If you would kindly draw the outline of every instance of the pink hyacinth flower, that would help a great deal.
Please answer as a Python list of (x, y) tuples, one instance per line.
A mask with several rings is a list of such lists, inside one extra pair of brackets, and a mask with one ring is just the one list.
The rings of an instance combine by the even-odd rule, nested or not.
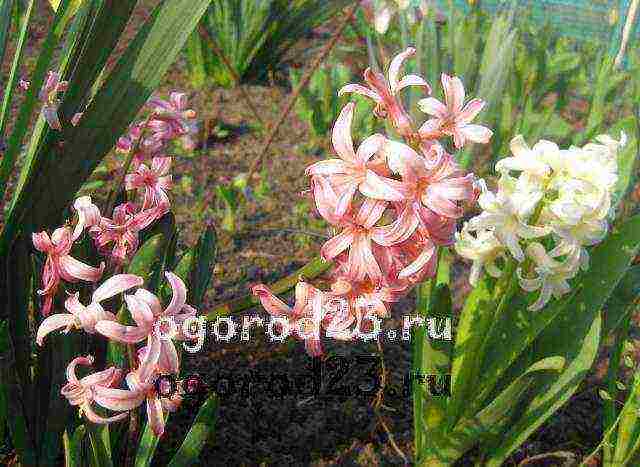
[(483, 126), (469, 123), (480, 113), (486, 103), (479, 99), (472, 99), (465, 105), (465, 91), (461, 80), (457, 77), (451, 77), (443, 73), (441, 79), (445, 97), (445, 104), (432, 97), (422, 99), (417, 103), (421, 111), (434, 117), (425, 122), (418, 131), (419, 136), (426, 141), (433, 141), (445, 135), (453, 137), (455, 146), (458, 150), (463, 147), (467, 141), (479, 143), (488, 143), (493, 133), (490, 129)]
[[(138, 289), (135, 294), (125, 295), (125, 301), (137, 326), (126, 326), (113, 321), (99, 321), (95, 326), (96, 331), (110, 339), (127, 344), (134, 344), (149, 338), (154, 345), (157, 339), (160, 343), (160, 354), (158, 366), (163, 372), (178, 374), (179, 364), (177, 351), (171, 337), (181, 340), (186, 339), (180, 329), (185, 319), (196, 316), (197, 311), (186, 303), (187, 291), (185, 284), (178, 276), (170, 272), (165, 272), (165, 276), (171, 285), (172, 293), (172, 298), (168, 306), (163, 310), (159, 300), (155, 295), (144, 289)], [(174, 330), (170, 329), (171, 325), (175, 325)], [(173, 330), (175, 335), (171, 336)]]
[[(104, 255), (110, 255), (114, 264), (122, 264), (126, 259), (131, 258), (138, 248), (139, 242), (139, 237), (138, 233), (164, 214), (156, 209), (145, 210), (138, 212), (133, 203), (125, 203), (115, 207), (112, 218), (102, 217), (99, 224), (90, 228), (89, 231), (94, 240), (99, 252)], [(113, 247), (109, 246), (113, 243)]]
[(403, 136), (409, 136), (412, 132), (412, 123), (410, 118), (397, 95), (399, 91), (409, 86), (418, 86), (425, 87), (428, 94), (432, 93), (430, 87), (424, 79), (417, 75), (409, 74), (399, 79), (400, 69), (404, 61), (415, 54), (415, 48), (409, 47), (403, 52), (395, 56), (389, 67), (388, 74), (388, 82), (382, 74), (374, 72), (369, 68), (364, 71), (364, 78), (369, 87), (356, 84), (349, 84), (340, 89), (338, 96), (347, 93), (357, 93), (370, 98), (376, 103), (375, 114), (381, 118), (389, 118), (398, 132)]
[(62, 227), (55, 230), (50, 238), (46, 231), (32, 234), (33, 245), (38, 250), (48, 255), (42, 273), (43, 288), (37, 291), (39, 295), (44, 296), (42, 314), (47, 317), (51, 310), (53, 300), (61, 279), (74, 284), (79, 280), (90, 282), (95, 282), (101, 278), (105, 266), (104, 262), (97, 268), (87, 265), (69, 255), (75, 239), (71, 227)]
[(125, 186), (126, 190), (144, 189), (144, 195), (142, 209), (148, 209), (160, 206), (168, 210), (170, 203), (167, 192), (172, 186), (172, 177), (169, 173), (171, 166), (171, 157), (153, 157), (151, 167), (147, 167), (144, 163), (139, 165), (135, 173), (127, 175), (125, 179)]
[(275, 295), (263, 284), (259, 284), (252, 287), (252, 292), (260, 301), (262, 305), (269, 314), (275, 317), (282, 317), (287, 319), (291, 335), (298, 339), (304, 340), (306, 352), (311, 356), (320, 356), (323, 352), (320, 336), (320, 326), (322, 317), (323, 292), (300, 280), (295, 289), (295, 302), (292, 308)]
[(119, 403), (119, 401), (112, 399), (104, 399), (98, 395), (102, 389), (107, 389), (117, 385), (122, 380), (122, 374), (121, 370), (114, 367), (95, 373), (91, 374), (80, 379), (76, 377), (76, 365), (82, 365), (91, 366), (94, 360), (91, 355), (84, 357), (77, 357), (70, 362), (66, 371), (68, 383), (61, 388), (61, 393), (69, 402), (72, 406), (79, 406), (81, 412), (90, 422), (98, 424), (106, 424), (118, 421), (127, 417), (128, 413), (121, 413), (111, 417), (105, 418), (95, 413), (93, 409), (93, 403), (95, 402), (103, 407), (120, 412), (129, 410), (135, 407), (135, 405)]
[(105, 407), (116, 410), (120, 406), (137, 407), (146, 401), (146, 411), (149, 425), (156, 436), (163, 436), (165, 424), (164, 417), (164, 410), (173, 411), (179, 406), (180, 396), (176, 395), (170, 399), (161, 397), (156, 391), (155, 384), (160, 371), (158, 364), (161, 354), (161, 347), (160, 340), (148, 338), (143, 360), (137, 369), (127, 374), (126, 379), (128, 390), (122, 389), (100, 388), (96, 391), (96, 401)]
[(458, 203), (462, 201), (472, 201), (475, 197), (474, 178), (472, 174), (464, 176), (451, 155), (445, 153), (439, 145), (432, 148), (440, 154), (431, 158), (438, 161), (436, 167), (428, 168), (426, 159), (408, 146), (398, 142), (388, 141), (383, 150), (392, 170), (401, 174), (407, 195), (406, 200), (393, 204), (398, 214), (395, 221), (389, 225), (380, 227), (375, 231), (373, 239), (377, 243), (384, 246), (391, 246), (404, 242), (412, 236), (417, 229), (422, 229), (436, 244), (443, 245), (452, 244), (455, 227), (455, 220), (463, 214), (462, 208)]
[(59, 313), (48, 316), (38, 327), (36, 342), (42, 347), (44, 338), (50, 333), (58, 329), (65, 328), (65, 334), (73, 328), (82, 329), (86, 332), (91, 334), (95, 333), (95, 324), (101, 320), (117, 321), (116, 316), (102, 307), (101, 302), (117, 295), (134, 287), (140, 287), (143, 283), (143, 279), (138, 276), (129, 274), (117, 274), (108, 279), (93, 292), (91, 303), (87, 306), (82, 305), (79, 300), (79, 293), (71, 294), (65, 302), (65, 308), (70, 313)]
[(58, 92), (64, 92), (68, 86), (68, 81), (60, 81), (60, 74), (53, 71), (49, 71), (47, 77), (39, 94), (39, 100), (44, 103), (42, 112), (45, 119), (48, 123), (50, 127), (57, 130), (61, 130), (62, 128), (57, 112), (60, 104), (61, 103), (57, 96)]
[(78, 213), (78, 221), (74, 229), (73, 238), (76, 239), (81, 235), (85, 228), (90, 228), (100, 224), (101, 218), (101, 214), (99, 209), (92, 201), (90, 196), (84, 196), (76, 199), (73, 205), (74, 210)]
[(351, 128), (355, 104), (350, 102), (342, 110), (334, 125), (332, 138), (334, 148), (340, 159), (332, 159), (320, 161), (311, 165), (305, 170), (307, 175), (327, 177), (338, 193), (338, 199), (335, 208), (335, 215), (341, 217), (350, 209), (352, 200), (356, 190), (371, 198), (392, 201), (401, 201), (404, 197), (402, 190), (403, 184), (398, 181), (378, 175), (368, 164), (369, 159), (380, 150), (385, 141), (384, 135), (376, 134), (370, 136), (363, 141), (356, 153), (354, 149), (351, 134)]
[(168, 141), (176, 139), (180, 140), (185, 149), (190, 150), (195, 149), (195, 142), (193, 138), (197, 131), (197, 126), (194, 121), (197, 113), (192, 109), (188, 109), (187, 95), (185, 93), (171, 92), (168, 101), (154, 97), (149, 100), (148, 104), (154, 111), (154, 117), (150, 120), (148, 127), (153, 131), (154, 136), (164, 141)]
[(382, 278), (382, 272), (372, 252), (372, 240), (376, 235), (375, 225), (382, 216), (387, 206), (387, 202), (368, 198), (364, 200), (356, 215), (349, 213), (339, 219), (333, 215), (331, 207), (335, 205), (337, 196), (327, 180), (322, 177), (314, 177), (314, 196), (318, 210), (328, 222), (343, 229), (340, 233), (326, 242), (321, 249), (321, 256), (326, 261), (330, 261), (348, 249), (349, 277), (355, 281), (363, 281), (366, 275), (376, 282), (380, 282)]

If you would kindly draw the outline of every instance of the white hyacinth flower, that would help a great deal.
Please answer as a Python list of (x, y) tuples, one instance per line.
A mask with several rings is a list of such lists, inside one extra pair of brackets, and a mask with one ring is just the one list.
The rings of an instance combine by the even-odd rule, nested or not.
[(520, 267), (517, 272), (521, 288), (529, 292), (540, 290), (538, 298), (528, 309), (531, 311), (537, 311), (544, 307), (548, 302), (552, 296), (558, 299), (570, 292), (571, 288), (568, 282), (568, 280), (574, 277), (578, 271), (579, 261), (579, 253), (576, 249), (568, 255), (564, 262), (557, 261), (548, 254), (545, 249), (540, 243), (534, 242), (527, 246), (526, 251), (527, 256), (532, 259), (535, 265), (534, 267), (537, 277), (533, 278), (524, 278)]
[(514, 192), (510, 190), (500, 190), (495, 194), (486, 188), (486, 184), (481, 180), (479, 184), (483, 192), (479, 197), (478, 202), (483, 210), (481, 214), (471, 219), (468, 223), (470, 230), (475, 231), (488, 230), (492, 231), (497, 240), (508, 249), (511, 254), (518, 262), (522, 262), (525, 256), (520, 244), (520, 239), (531, 239), (540, 237), (549, 233), (546, 228), (528, 225), (523, 221), (523, 214), (529, 214), (530, 206), (525, 209), (514, 200)]
[(497, 278), (501, 276), (502, 272), (495, 263), (498, 258), (507, 259), (504, 246), (498, 240), (490, 230), (480, 230), (473, 235), (469, 229), (468, 224), (464, 224), (462, 231), (455, 233), (456, 238), (455, 249), (459, 255), (472, 261), (469, 281), (472, 285), (476, 284), (483, 269), (492, 277)]

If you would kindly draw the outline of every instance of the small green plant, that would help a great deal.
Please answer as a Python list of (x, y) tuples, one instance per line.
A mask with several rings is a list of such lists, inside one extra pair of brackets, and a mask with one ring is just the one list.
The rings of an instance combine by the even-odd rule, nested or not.
[[(308, 123), (315, 143), (325, 140), (340, 110), (348, 100), (348, 96), (339, 96), (335, 90), (339, 88), (340, 84), (352, 80), (352, 71), (346, 66), (339, 63), (329, 63), (321, 67), (314, 73), (308, 86), (302, 90), (301, 94), (296, 103), (296, 111), (300, 119)], [(362, 111), (355, 116), (354, 131), (357, 136), (371, 134), (375, 126), (375, 118), (371, 112)], [(290, 78), (293, 89), (297, 87), (303, 74), (301, 70), (290, 68)], [(358, 96), (356, 100), (362, 100)]]
[[(290, 49), (316, 27), (324, 23), (350, 2), (346, 0), (261, 0), (221, 0), (212, 2), (200, 25), (208, 32), (208, 38), (195, 32), (189, 39), (186, 56), (194, 85), (201, 85), (209, 81), (216, 85), (230, 87), (237, 84), (237, 79), (261, 80), (266, 78), (269, 71), (274, 71), (279, 68)], [(225, 59), (232, 68), (231, 73), (225, 63)]]

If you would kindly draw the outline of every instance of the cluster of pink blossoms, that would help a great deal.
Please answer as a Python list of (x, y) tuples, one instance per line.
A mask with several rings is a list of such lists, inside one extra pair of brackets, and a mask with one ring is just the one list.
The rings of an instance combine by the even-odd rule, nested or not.
[[(170, 202), (167, 191), (171, 189), (171, 157), (166, 156), (169, 142), (177, 140), (188, 147), (193, 147), (192, 137), (195, 130), (195, 111), (187, 109), (186, 94), (171, 93), (169, 102), (153, 97), (148, 103), (150, 117), (130, 128), (129, 134), (118, 141), (118, 152), (132, 151), (132, 172), (126, 175), (124, 182), (130, 200), (115, 207), (111, 216), (106, 218), (88, 196), (80, 197), (72, 204), (77, 218), (74, 226), (69, 222), (49, 235), (45, 230), (32, 235), (35, 248), (46, 255), (42, 276), (43, 287), (37, 293), (43, 297), (42, 314), (46, 317), (38, 327), (36, 342), (42, 346), (46, 336), (56, 330), (80, 329), (89, 334), (99, 334), (113, 341), (128, 345), (145, 344), (137, 352), (137, 360), (125, 378), (128, 389), (119, 389), (124, 372), (113, 367), (78, 379), (75, 368), (79, 365), (92, 365), (92, 356), (76, 357), (67, 368), (67, 383), (60, 392), (93, 423), (108, 423), (126, 418), (128, 411), (145, 402), (150, 425), (157, 436), (164, 432), (164, 411), (173, 411), (180, 405), (180, 391), (168, 399), (156, 391), (156, 381), (161, 374), (179, 374), (179, 357), (173, 341), (167, 337), (167, 324), (178, 329), (185, 320), (196, 316), (196, 310), (186, 303), (187, 291), (184, 282), (170, 271), (165, 273), (173, 294), (170, 303), (164, 308), (157, 296), (142, 287), (143, 279), (135, 275), (117, 273), (126, 261), (130, 260), (139, 246), (139, 233), (170, 211)], [(93, 292), (89, 305), (83, 305), (78, 292), (68, 294), (64, 304), (66, 312), (51, 314), (60, 283), (99, 282), (106, 270), (113, 274)], [(43, 114), (54, 129), (60, 122), (57, 116), (57, 93), (65, 89), (55, 74), (51, 73), (41, 97), (46, 98)], [(99, 254), (107, 259), (97, 267), (86, 264), (70, 255), (74, 244), (85, 232), (92, 238)], [(115, 314), (103, 307), (102, 302), (135, 288), (135, 293), (124, 294), (124, 301), (137, 326), (126, 326), (119, 323)], [(94, 403), (117, 414), (105, 418), (94, 411)], [(168, 334), (181, 341), (186, 338), (180, 331)]]
[(462, 203), (474, 201), (479, 193), (473, 175), (464, 173), (444, 147), (442, 140), (451, 137), (454, 148), (459, 149), (469, 142), (487, 143), (492, 135), (490, 129), (470, 123), (485, 105), (480, 99), (473, 99), (465, 104), (465, 91), (459, 78), (442, 75), (445, 103), (431, 97), (418, 101), (419, 108), (430, 117), (417, 129), (399, 97), (399, 91), (408, 86), (421, 86), (429, 95), (432, 89), (422, 77), (414, 75), (399, 76), (402, 63), (416, 51), (410, 47), (392, 59), (387, 77), (368, 69), (363, 73), (367, 86), (349, 83), (338, 93), (359, 93), (375, 101), (375, 115), (388, 120), (405, 142), (394, 141), (381, 134), (370, 135), (355, 149), (350, 132), (356, 104), (350, 102), (342, 110), (333, 128), (332, 143), (339, 158), (320, 161), (307, 168), (316, 209), (338, 233), (321, 247), (323, 260), (335, 262), (331, 291), (322, 291), (303, 281), (296, 286), (294, 307), (289, 307), (262, 284), (253, 287), (253, 291), (269, 314), (287, 319), (294, 336), (303, 339), (308, 353), (315, 356), (322, 353), (320, 330), (324, 328), (327, 336), (349, 341), (370, 327), (370, 317), (382, 318), (388, 316), (390, 304), (397, 301), (419, 282), (434, 275), (437, 261), (437, 247), (453, 245), (457, 221), (463, 214)]
[[(133, 125), (127, 135), (119, 139), (117, 146), (119, 152), (133, 152), (131, 171), (125, 178), (125, 189), (130, 192), (141, 192), (141, 202), (128, 201), (114, 207), (111, 217), (104, 216), (88, 196), (78, 198), (73, 206), (78, 216), (78, 223), (74, 229), (66, 225), (55, 230), (51, 236), (45, 231), (33, 234), (34, 247), (48, 256), (42, 274), (43, 288), (37, 292), (44, 297), (42, 313), (45, 317), (49, 314), (61, 280), (73, 283), (78, 281), (95, 282), (101, 278), (105, 268), (104, 262), (98, 267), (92, 267), (72, 257), (70, 253), (74, 243), (86, 228), (94, 241), (99, 253), (108, 258), (111, 265), (120, 266), (132, 257), (139, 247), (139, 232), (149, 226), (169, 211), (170, 203), (167, 191), (171, 189), (173, 179), (170, 173), (172, 158), (165, 155), (170, 141), (179, 141), (190, 147), (194, 146), (192, 138), (195, 131), (195, 111), (187, 109), (186, 94), (174, 92), (167, 101), (154, 97), (149, 100), (150, 116), (141, 123)], [(51, 96), (60, 90), (59, 79), (55, 73), (50, 73), (45, 87)], [(58, 123), (57, 107), (43, 110), (48, 121), (52, 120)], [(53, 96), (45, 106), (53, 104)]]

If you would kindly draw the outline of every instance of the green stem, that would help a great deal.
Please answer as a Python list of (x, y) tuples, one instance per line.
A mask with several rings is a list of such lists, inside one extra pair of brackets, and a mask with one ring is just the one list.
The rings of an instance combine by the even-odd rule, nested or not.
[[(325, 261), (318, 257), (312, 260), (294, 273), (277, 281), (269, 286), (270, 290), (275, 294), (283, 294), (295, 287), (300, 278), (312, 279), (317, 277), (329, 269), (333, 263)], [(223, 316), (239, 312), (250, 308), (260, 303), (259, 300), (252, 293), (247, 295), (237, 298), (219, 305), (205, 315), (206, 320), (214, 320), (219, 316)]]
[[(607, 382), (608, 392), (613, 399), (609, 401), (604, 400), (604, 418), (603, 423), (605, 430), (614, 425), (617, 414), (616, 404), (617, 388), (616, 383), (618, 376), (622, 354), (624, 349), (624, 343), (628, 335), (631, 315), (629, 314), (623, 322), (621, 327), (617, 334), (615, 345), (610, 360), (606, 378)], [(603, 466), (613, 466), (613, 451), (610, 445), (603, 446)]]

